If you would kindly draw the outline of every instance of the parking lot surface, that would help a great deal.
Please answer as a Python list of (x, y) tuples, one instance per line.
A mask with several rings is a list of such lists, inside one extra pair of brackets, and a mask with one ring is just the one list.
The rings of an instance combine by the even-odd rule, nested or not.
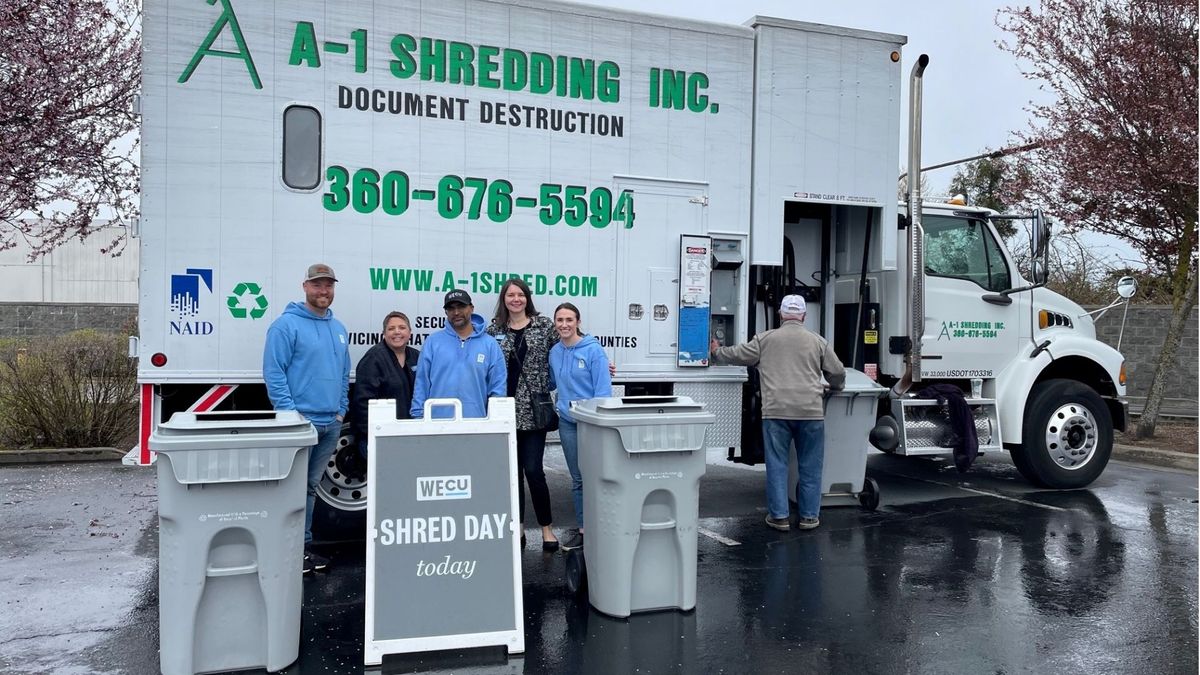
[[(1088, 490), (1046, 491), (1027, 485), (1004, 455), (988, 456), (962, 476), (945, 461), (871, 455), (867, 472), (882, 485), (882, 506), (870, 513), (850, 501), (823, 509), (818, 530), (777, 532), (763, 525), (762, 468), (743, 468), (712, 455), (701, 490), (697, 607), (691, 612), (662, 611), (617, 620), (598, 613), (565, 589), (565, 555), (541, 551), (539, 530), (531, 527), (523, 559), (526, 652), (521, 656), (467, 652), (388, 658), (382, 672), (649, 673), (792, 673), (799, 672), (914, 673), (1014, 672), (1172, 673), (1197, 671), (1197, 480), (1194, 474), (1115, 463)], [(154, 472), (104, 463), (7, 467), (0, 475), (0, 499), (9, 517), (3, 540), (0, 671), (16, 673), (157, 673), (157, 529)], [(350, 519), (321, 522), (332, 569), (306, 578), (300, 658), (287, 673), (362, 673), (364, 544), (352, 536), (361, 523)], [(571, 519), (566, 469), (556, 448), (549, 449), (546, 461), (558, 520)]]

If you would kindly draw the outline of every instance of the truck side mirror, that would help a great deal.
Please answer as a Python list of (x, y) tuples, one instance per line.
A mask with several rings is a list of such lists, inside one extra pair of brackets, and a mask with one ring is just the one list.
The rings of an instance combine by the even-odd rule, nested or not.
[(1135, 278), (1130, 276), (1124, 276), (1117, 281), (1117, 292), (1120, 297), (1127, 300), (1131, 298), (1136, 293), (1137, 287), (1137, 283)]
[(1032, 218), (1031, 247), (1031, 257), (1035, 259), (1041, 256), (1043, 251), (1043, 247), (1046, 246), (1047, 233), (1046, 229), (1048, 222), (1044, 217), (1040, 209), (1035, 209)]
[(1051, 223), (1050, 218), (1044, 215), (1040, 209), (1035, 209), (1032, 218), (1031, 247), (1031, 273), (1033, 284), (1044, 284), (1048, 277), (1048, 253), (1051, 230)]
[(1037, 284), (1041, 284), (1045, 283), (1048, 277), (1046, 267), (1041, 259), (1035, 259), (1031, 261), (1030, 266), (1031, 274), (1033, 283)]

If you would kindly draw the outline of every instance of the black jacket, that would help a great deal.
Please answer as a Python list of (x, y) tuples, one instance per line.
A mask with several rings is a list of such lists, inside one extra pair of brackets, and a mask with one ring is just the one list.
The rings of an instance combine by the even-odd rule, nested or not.
[(352, 405), (354, 430), (358, 439), (366, 439), (368, 402), (373, 399), (396, 399), (396, 419), (409, 419), (416, 365), (419, 357), (419, 352), (411, 346), (406, 348), (406, 365), (401, 368), (392, 350), (381, 341), (369, 349), (358, 362), (355, 372), (356, 377)]
[(953, 454), (955, 466), (960, 474), (966, 472), (978, 455), (978, 438), (973, 413), (965, 398), (963, 390), (952, 384), (934, 384), (924, 388), (917, 393), (917, 397), (923, 399), (934, 399), (947, 408), (947, 414), (953, 434)]

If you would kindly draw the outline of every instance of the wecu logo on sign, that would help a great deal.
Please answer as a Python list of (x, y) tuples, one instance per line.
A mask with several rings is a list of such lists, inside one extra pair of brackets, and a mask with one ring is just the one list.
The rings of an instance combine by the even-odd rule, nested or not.
[(460, 476), (443, 476), (417, 477), (417, 501), (429, 501), (459, 499), (471, 499), (471, 475), (462, 475)]

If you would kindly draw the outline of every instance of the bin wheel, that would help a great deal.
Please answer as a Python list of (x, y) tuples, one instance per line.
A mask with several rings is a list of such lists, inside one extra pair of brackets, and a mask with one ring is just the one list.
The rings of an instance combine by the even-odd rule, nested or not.
[(858, 493), (858, 498), (862, 507), (870, 511), (875, 511), (880, 503), (880, 489), (877, 482), (872, 478), (866, 477), (864, 481), (862, 492)]
[(582, 549), (568, 551), (566, 554), (566, 584), (568, 592), (574, 596), (579, 596), (585, 593), (587, 586), (587, 575), (584, 554)]

